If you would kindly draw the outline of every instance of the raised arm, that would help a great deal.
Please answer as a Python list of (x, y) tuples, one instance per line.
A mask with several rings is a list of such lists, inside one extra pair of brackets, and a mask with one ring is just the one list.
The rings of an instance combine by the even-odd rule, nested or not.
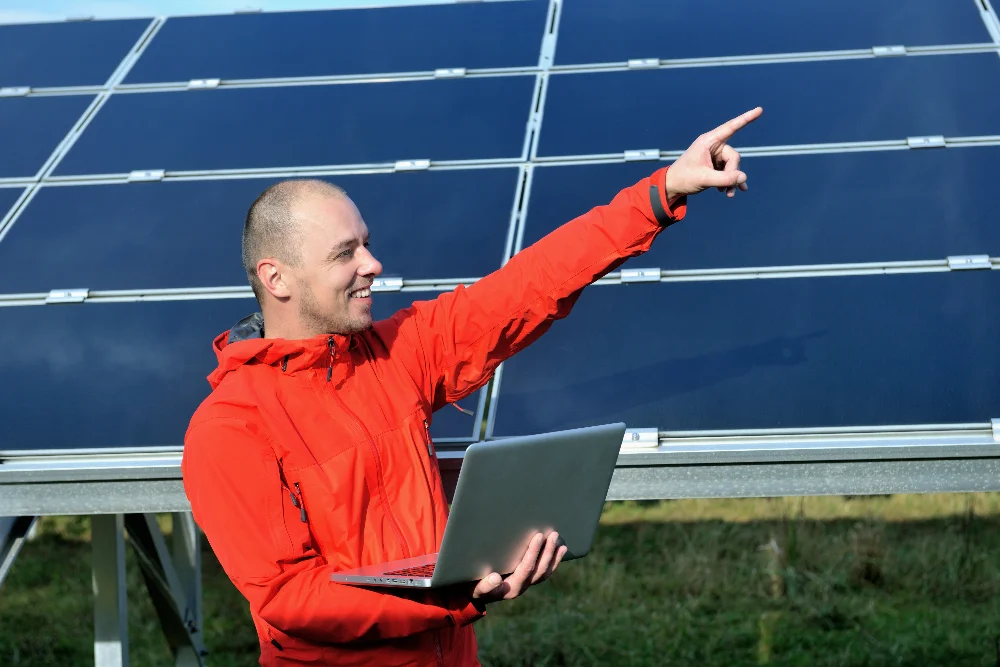
[(186, 437), (182, 468), (185, 489), (197, 523), (201, 526), (227, 574), (247, 600), (258, 629), (262, 623), (278, 651), (288, 649), (287, 636), (327, 644), (402, 637), (426, 630), (465, 625), (482, 616), (471, 600), (471, 591), (444, 593), (411, 592), (404, 589), (381, 591), (332, 583), (329, 576), (335, 571), (312, 547), (308, 527), (300, 521), (299, 510), (292, 505), (271, 446), (249, 426), (238, 419), (212, 418), (191, 426)]
[[(687, 196), (715, 186), (732, 198), (737, 190), (746, 190), (746, 175), (739, 170), (739, 154), (726, 143), (735, 132), (762, 114), (759, 107), (699, 137), (674, 164), (621, 191), (608, 205), (600, 206), (567, 223), (513, 257), (505, 266), (467, 288), (460, 287), (433, 300), (418, 302), (375, 325), (377, 333), (394, 347), (394, 355), (408, 365), (434, 409), (465, 397), (486, 383), (499, 364), (540, 337), (556, 320), (566, 317), (584, 288), (633, 257), (649, 250), (661, 230), (685, 216)], [(400, 354), (400, 344), (413, 354)]]

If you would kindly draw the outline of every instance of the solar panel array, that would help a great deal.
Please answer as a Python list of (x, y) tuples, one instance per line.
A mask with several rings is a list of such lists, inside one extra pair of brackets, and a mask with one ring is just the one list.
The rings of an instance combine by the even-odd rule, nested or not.
[(190, 414), (209, 390), (205, 377), (215, 365), (209, 341), (256, 307), (242, 271), (238, 243), (245, 210), (260, 191), (284, 177), (321, 176), (346, 188), (364, 215), (388, 278), (373, 301), (377, 317), (498, 269), (507, 257), (679, 155), (698, 134), (756, 105), (765, 107), (764, 117), (737, 137), (752, 189), (732, 202), (713, 192), (692, 199), (688, 219), (665, 232), (650, 253), (625, 264), (657, 279), (646, 283), (617, 272), (585, 292), (572, 315), (502, 367), (488, 397), (436, 413), (431, 432), (440, 442), (467, 443), (482, 430), (495, 437), (624, 420), (629, 426), (684, 431), (982, 423), (1000, 415), (996, 308), (1000, 279), (991, 270), (1000, 239), (993, 202), (1000, 149), (1000, 24), (987, 0), (773, 0), (736, 7), (721, 0), (516, 0), (403, 7), (0, 26), (0, 296), (4, 421), (0, 451), (178, 448)]

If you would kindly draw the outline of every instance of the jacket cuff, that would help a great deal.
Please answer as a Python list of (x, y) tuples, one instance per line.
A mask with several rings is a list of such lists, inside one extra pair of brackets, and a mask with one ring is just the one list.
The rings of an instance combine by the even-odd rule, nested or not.
[(480, 608), (475, 601), (469, 598), (464, 606), (460, 606), (456, 609), (449, 609), (449, 613), (457, 627), (462, 627), (468, 625), (485, 616), (485, 608)]
[(685, 217), (687, 208), (687, 196), (683, 195), (677, 198), (672, 202), (667, 202), (666, 174), (670, 167), (665, 167), (651, 174), (649, 192), (650, 207), (654, 218), (663, 228), (681, 220)]

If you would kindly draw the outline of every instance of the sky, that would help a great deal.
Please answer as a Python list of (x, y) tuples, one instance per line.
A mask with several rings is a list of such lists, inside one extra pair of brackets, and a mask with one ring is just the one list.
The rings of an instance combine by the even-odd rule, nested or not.
[(417, 4), (418, 0), (0, 0), (0, 23), (15, 23), (60, 20), (73, 16), (91, 16), (98, 18), (149, 17), (188, 14), (228, 13), (240, 8), (255, 7), (267, 11), (302, 9), (323, 9), (358, 6)]

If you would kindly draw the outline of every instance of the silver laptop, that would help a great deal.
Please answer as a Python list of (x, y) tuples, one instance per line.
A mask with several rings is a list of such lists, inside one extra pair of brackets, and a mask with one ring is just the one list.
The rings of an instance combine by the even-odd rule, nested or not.
[(519, 564), (534, 534), (557, 531), (567, 551), (563, 561), (583, 557), (590, 550), (624, 436), (625, 423), (607, 425), (473, 443), (466, 452), (439, 553), (343, 571), (330, 576), (337, 583), (397, 587), (436, 587), (479, 580), (491, 573), (510, 574)]

